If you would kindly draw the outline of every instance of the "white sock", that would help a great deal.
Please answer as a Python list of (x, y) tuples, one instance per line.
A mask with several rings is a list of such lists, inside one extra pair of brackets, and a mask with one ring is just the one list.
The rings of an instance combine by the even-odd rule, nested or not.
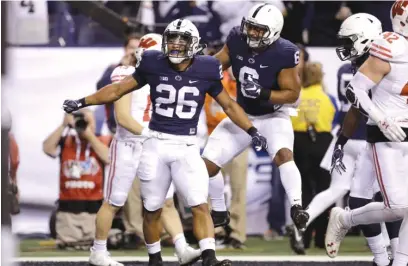
[(380, 202), (372, 202), (364, 206), (350, 211), (344, 212), (341, 218), (341, 222), (347, 227), (351, 228), (350, 227), (363, 224), (369, 224), (395, 221), (400, 219), (403, 217), (404, 209), (395, 209), (393, 210), (385, 207), (384, 203)]
[(187, 243), (185, 237), (183, 233), (179, 233), (181, 234), (177, 234), (173, 239), (173, 242), (176, 250), (182, 252), (180, 251), (184, 250), (187, 245)]
[(95, 239), (93, 243), (93, 250), (96, 251), (107, 251), (107, 240), (99, 240)]
[(347, 192), (347, 190), (339, 189), (334, 187), (330, 187), (326, 190), (321, 192), (314, 197), (312, 201), (309, 205), (307, 209), (307, 213), (310, 215), (308, 222), (306, 226), (308, 227), (314, 220), (316, 218), (322, 213), (330, 206), (335, 203), (338, 199), (343, 197)]
[(389, 260), (387, 251), (382, 234), (372, 237), (368, 237), (366, 238), (368, 243), (368, 245), (374, 256), (374, 261), (377, 265), (381, 266), (385, 266), (389, 265)]
[(402, 222), (401, 227), (399, 233), (399, 242), (397, 250), (395, 254), (394, 259), (393, 266), (406, 266), (408, 263), (408, 213), (406, 209), (405, 210), (405, 216)]
[(218, 211), (220, 212), (225, 211), (227, 210), (225, 201), (224, 192), (224, 179), (222, 175), (221, 171), (219, 171), (218, 174), (213, 177), (210, 177), (209, 182), (209, 194), (211, 202), (211, 206), (214, 211)]
[(386, 226), (384, 222), (383, 222), (379, 225), (381, 225), (381, 231), (384, 241), (384, 243), (386, 247), (390, 245), (390, 241), (388, 233)]
[(302, 197), (301, 199), (302, 194), (301, 187), (302, 187), (301, 180), (301, 176), (299, 171), (294, 161), (289, 161), (279, 166), (280, 175), (282, 184), (285, 190), (291, 206), (298, 205), (302, 206)]
[(399, 242), (399, 238), (397, 237), (392, 239), (391, 238), (390, 243), (392, 251), (392, 256), (395, 257), (397, 250)]
[(148, 249), (148, 254), (153, 254), (157, 253), (161, 251), (161, 246), (160, 241), (158, 241), (156, 242), (151, 244), (147, 244), (146, 242), (147, 251)]
[(199, 241), (199, 246), (202, 253), (205, 250), (212, 249), (210, 250), (215, 250), (215, 239), (213, 238), (207, 238), (203, 239)]

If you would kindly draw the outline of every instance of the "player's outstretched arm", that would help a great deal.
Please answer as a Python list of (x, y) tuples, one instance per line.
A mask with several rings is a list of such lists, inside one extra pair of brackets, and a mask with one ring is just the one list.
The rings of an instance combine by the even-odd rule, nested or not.
[(215, 99), (223, 109), (227, 116), (238, 126), (249, 134), (252, 138), (252, 143), (257, 151), (263, 149), (267, 150), (267, 141), (258, 131), (253, 125), (244, 111), (228, 94), (224, 89), (215, 97)]
[(114, 104), (115, 116), (118, 124), (130, 132), (136, 135), (142, 135), (142, 133), (144, 129), (144, 127), (140, 124), (132, 117), (131, 112), (131, 102), (132, 96), (131, 94), (127, 94), (118, 100), (114, 102)]
[(117, 83), (110, 84), (104, 87), (93, 94), (81, 99), (77, 100), (65, 100), (63, 104), (63, 108), (65, 112), (70, 113), (84, 107), (91, 105), (98, 105), (113, 102), (117, 100), (126, 94), (132, 91), (136, 88), (138, 84), (136, 80), (130, 75)]
[(382, 111), (375, 106), (368, 95), (368, 91), (381, 81), (391, 70), (391, 65), (387, 62), (374, 56), (370, 56), (359, 69), (359, 70), (347, 86), (346, 91), (346, 96), (353, 106), (357, 108), (362, 109), (366, 112), (371, 119), (375, 121), (386, 137), (392, 141), (401, 141), (405, 139), (405, 134), (401, 128), (396, 123), (392, 121), (392, 118), (386, 117)]
[(227, 69), (231, 66), (229, 55), (229, 49), (227, 45), (225, 43), (223, 47), (217, 54), (216, 54), (213, 56), (219, 60), (222, 66), (222, 69), (223, 71)]

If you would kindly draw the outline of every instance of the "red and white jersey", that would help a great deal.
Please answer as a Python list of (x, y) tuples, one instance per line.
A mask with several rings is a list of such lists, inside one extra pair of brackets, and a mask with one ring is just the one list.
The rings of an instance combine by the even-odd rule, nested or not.
[[(396, 118), (397, 121), (400, 121), (400, 126), (404, 127), (408, 127), (408, 40), (403, 36), (393, 32), (384, 32), (381, 36), (373, 42), (370, 51), (370, 55), (377, 57), (390, 63), (391, 67), (391, 71), (372, 89), (372, 101), (386, 116)], [(376, 124), (370, 118), (367, 124)]]
[[(132, 92), (131, 95), (131, 105), (130, 109), (131, 115), (134, 119), (144, 127), (148, 127), (149, 121), (150, 121), (152, 108), (151, 109), (150, 90), (150, 85), (146, 85), (141, 88)], [(119, 66), (114, 69), (111, 75), (111, 79), (112, 83), (119, 82), (127, 76), (131, 75), (135, 71), (135, 67), (131, 66)], [(119, 139), (138, 138), (142, 138), (141, 136), (135, 135), (124, 128), (117, 124), (116, 138)]]

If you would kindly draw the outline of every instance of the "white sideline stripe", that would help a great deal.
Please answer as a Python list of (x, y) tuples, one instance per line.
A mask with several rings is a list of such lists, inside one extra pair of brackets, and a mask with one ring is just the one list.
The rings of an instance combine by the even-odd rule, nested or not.
[[(370, 256), (339, 256), (334, 259), (332, 259), (326, 256), (217, 256), (218, 259), (229, 259), (233, 261), (250, 261), (263, 262), (267, 261), (274, 262), (280, 262), (284, 261), (293, 262), (308, 262), (312, 261), (319, 262), (344, 261), (372, 261), (374, 257)], [(20, 258), (16, 258), (15, 261), (18, 262), (26, 262), (30, 261), (37, 262), (57, 261), (62, 262), (84, 262), (88, 261), (89, 257), (24, 257)], [(138, 261), (147, 262), (149, 257), (145, 256), (133, 256), (115, 257), (111, 257), (116, 260), (121, 262), (134, 261)], [(172, 256), (163, 256), (163, 260), (168, 262), (173, 261), (177, 261), (177, 258)]]

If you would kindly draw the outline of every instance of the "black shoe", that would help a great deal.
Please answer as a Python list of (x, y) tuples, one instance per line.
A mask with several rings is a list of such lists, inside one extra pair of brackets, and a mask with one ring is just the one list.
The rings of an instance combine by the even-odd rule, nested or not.
[(228, 225), (230, 221), (230, 215), (229, 211), (220, 212), (212, 210), (211, 212), (211, 216), (214, 224), (214, 228), (215, 228)]
[(163, 266), (163, 260), (162, 262), (161, 252), (156, 252), (158, 253), (150, 254), (149, 255), (149, 261), (148, 266)]
[(289, 225), (286, 227), (286, 231), (290, 241), (290, 246), (291, 248), (296, 254), (301, 255), (305, 255), (305, 249), (303, 241), (303, 234), (297, 229), (295, 225)]
[(231, 261), (226, 259), (226, 260), (219, 261), (216, 259), (212, 259), (210, 260), (203, 260), (202, 265), (205, 266), (232, 266), (232, 262)]
[(304, 211), (300, 205), (293, 205), (291, 208), (291, 217), (298, 230), (304, 230), (306, 227), (306, 223), (308, 222), (309, 218), (309, 214), (305, 211)]

